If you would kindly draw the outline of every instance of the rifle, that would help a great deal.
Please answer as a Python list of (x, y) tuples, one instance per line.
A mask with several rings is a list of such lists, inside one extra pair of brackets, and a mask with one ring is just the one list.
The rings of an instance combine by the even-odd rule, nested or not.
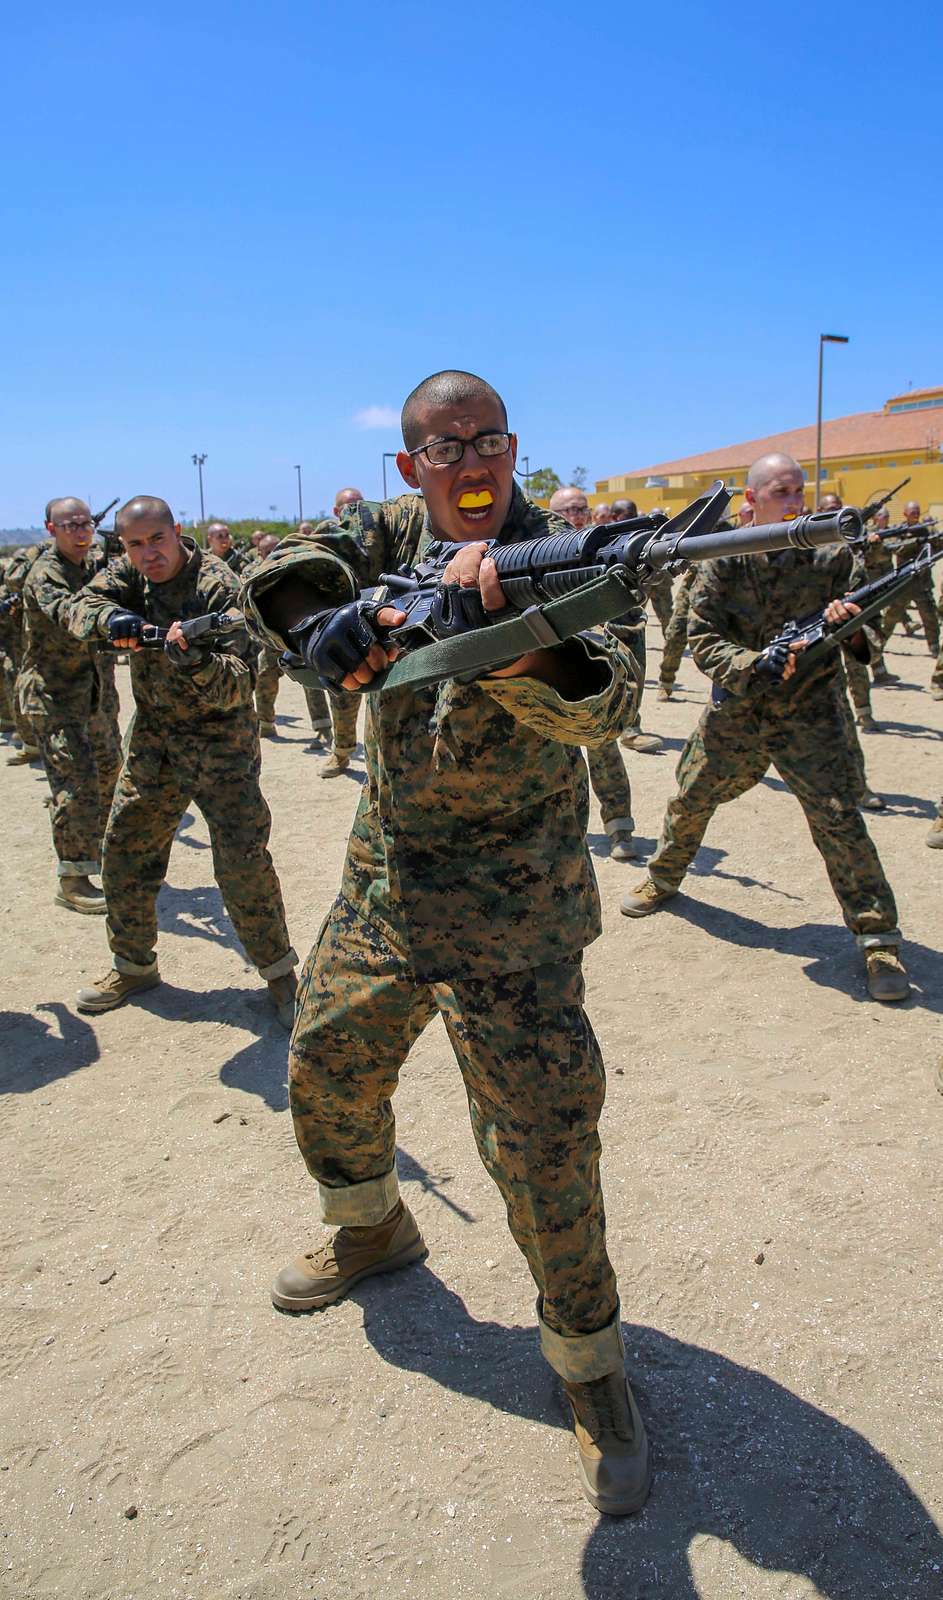
[[(449, 540), (434, 543), (417, 566), (379, 577), (382, 588), (365, 595), (373, 605), (392, 605), (406, 613), (405, 622), (384, 632), (383, 642), (398, 645), (401, 657), (369, 683), (369, 691), (409, 686), (422, 688), (454, 676), (469, 679), (537, 648), (559, 645), (579, 632), (616, 619), (638, 601), (638, 587), (660, 571), (678, 572), (691, 562), (853, 541), (861, 532), (860, 516), (854, 508), (803, 514), (788, 522), (716, 530), (731, 497), (720, 480), (669, 521), (661, 512), (509, 544), (489, 543), (488, 553), (494, 561), (508, 608), (494, 615), (483, 611), (478, 591), (441, 584), (442, 573), (459, 546)], [(307, 665), (301, 656), (287, 651), (282, 659), (289, 669)]]
[(767, 652), (782, 644), (791, 649), (801, 640), (805, 640), (805, 647), (797, 656), (797, 673), (802, 673), (825, 653), (859, 630), (874, 616), (881, 611), (925, 571), (943, 558), (943, 548), (933, 551), (928, 542), (913, 560), (845, 595), (843, 599), (861, 608), (852, 618), (838, 624), (830, 624), (825, 619), (825, 608), (798, 620), (791, 620), (766, 647)]
[[(188, 641), (208, 634), (224, 634), (238, 631), (245, 628), (245, 619), (240, 613), (216, 611), (180, 623), (181, 632)], [(144, 621), (137, 643), (140, 647), (146, 649), (163, 649), (169, 630)], [(106, 641), (101, 641), (99, 647), (106, 652), (112, 652), (117, 648)]]
[(908, 475), (903, 481), (877, 501), (870, 504), (859, 513), (864, 527), (872, 520), (877, 513), (883, 509), (900, 490), (907, 486), (912, 479)]

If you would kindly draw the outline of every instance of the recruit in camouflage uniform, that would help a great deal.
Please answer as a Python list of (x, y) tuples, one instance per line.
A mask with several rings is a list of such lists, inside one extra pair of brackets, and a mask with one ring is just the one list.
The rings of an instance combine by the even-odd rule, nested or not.
[(16, 671), (13, 653), (13, 641), (19, 630), (19, 620), (15, 613), (17, 604), (15, 595), (5, 586), (6, 561), (0, 561), (0, 730), (6, 733), (16, 731), (14, 686)]
[(678, 889), (718, 805), (736, 798), (761, 781), (771, 763), (799, 801), (848, 926), (865, 955), (873, 998), (901, 999), (908, 991), (895, 954), (900, 942), (895, 901), (855, 800), (861, 784), (847, 735), (850, 714), (838, 675), (838, 652), (833, 650), (786, 682), (774, 682), (754, 670), (762, 651), (789, 620), (808, 615), (848, 592), (852, 585), (852, 556), (844, 549), (832, 548), (724, 558), (704, 565), (692, 592), (687, 637), (697, 665), (713, 682), (711, 699), (684, 748), (677, 768), (678, 790), (668, 803), (659, 844), (649, 863), (649, 878), (622, 902), (625, 915), (645, 915)]
[[(601, 932), (598, 894), (585, 842), (589, 790), (579, 746), (605, 746), (631, 716), (637, 670), (614, 639), (595, 634), (568, 645), (592, 685), (585, 699), (570, 702), (537, 678), (492, 678), (366, 695), (366, 783), (351, 833), (340, 892), (303, 970), (290, 1056), (291, 1105), (298, 1145), (318, 1184), (324, 1221), (344, 1226), (381, 1224), (398, 1200), (392, 1094), (409, 1048), (436, 1011), (442, 1015), (467, 1088), (477, 1149), (507, 1204), (510, 1227), (538, 1285), (542, 1344), (552, 1366), (573, 1380), (620, 1368), (616, 1281), (605, 1250), (597, 1125), (605, 1089), (600, 1051), (582, 1007), (581, 951)], [(254, 627), (280, 649), (287, 643), (263, 622), (267, 590), (288, 576), (304, 579), (323, 608), (338, 605), (424, 551), (431, 536), (421, 496), (407, 495), (381, 505), (361, 501), (307, 539), (290, 536), (245, 585), (246, 602)], [(528, 502), (516, 487), (500, 537), (504, 541), (542, 536), (567, 525)]]
[[(891, 603), (882, 616), (881, 628), (886, 644), (899, 623), (903, 621), (910, 606), (915, 606), (920, 616), (929, 653), (934, 657), (939, 654), (941, 643), (940, 620), (934, 595), (932, 571), (924, 571), (909, 585), (903, 595)], [(921, 531), (913, 538), (904, 538), (896, 542), (895, 559), (898, 567), (915, 558), (925, 544), (928, 530), (920, 521), (920, 509), (916, 502), (909, 502), (904, 511), (904, 519)]]
[(18, 548), (6, 562), (4, 576), (4, 598), (16, 598), (16, 603), (6, 614), (10, 624), (5, 632), (4, 670), (19, 749), (15, 754), (7, 758), (7, 765), (20, 765), (39, 757), (38, 742), (29, 717), (23, 709), (19, 692), (19, 677), (22, 664), (24, 633), (22, 590), (31, 567), (48, 546), (44, 544)]
[(34, 561), (23, 586), (24, 650), (18, 690), (21, 703), (35, 733), (52, 796), (51, 823), (60, 881), (55, 901), (81, 912), (105, 912), (105, 898), (87, 882), (89, 875), (99, 873), (102, 841), (120, 761), (120, 741), (113, 673), (106, 673), (102, 653), (93, 645), (78, 642), (68, 630), (67, 621), (74, 598), (95, 573), (94, 557), (73, 562), (53, 543)]
[[(131, 650), (129, 667), (136, 708), (104, 840), (102, 879), (107, 905), (107, 932), (116, 972), (149, 987), (157, 980), (157, 894), (164, 879), (175, 831), (189, 803), (194, 802), (208, 821), (215, 874), (228, 912), (249, 957), (271, 987), (292, 973), (297, 958), (289, 940), (280, 886), (267, 846), (272, 816), (259, 788), (260, 752), (252, 702), (254, 645), (242, 631), (214, 638), (194, 653), (195, 670), (183, 670), (162, 650)], [(159, 626), (236, 606), (239, 584), (227, 567), (184, 537), (185, 564), (169, 581), (153, 582), (138, 572), (127, 557), (112, 562), (78, 594), (70, 611), (70, 626), (80, 639), (107, 638), (109, 620), (116, 612), (129, 612)], [(108, 1009), (126, 995), (96, 1003), (95, 989), (83, 990), (79, 1009)]]
[(659, 674), (659, 700), (669, 700), (687, 643), (687, 631), (691, 592), (697, 575), (697, 568), (691, 567), (683, 573), (675, 589), (672, 613), (665, 635)]

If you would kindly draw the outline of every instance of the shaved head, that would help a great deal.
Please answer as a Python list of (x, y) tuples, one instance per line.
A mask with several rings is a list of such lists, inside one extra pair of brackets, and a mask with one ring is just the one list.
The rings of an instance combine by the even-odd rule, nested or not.
[(216, 521), (208, 525), (207, 530), (207, 538), (211, 534), (218, 534), (222, 533), (228, 535), (230, 531), (227, 524), (220, 521)]
[(566, 485), (559, 488), (550, 496), (549, 509), (563, 517), (575, 528), (580, 529), (590, 524), (591, 514), (588, 499), (584, 490), (575, 485)]
[(464, 404), (479, 405), (484, 402), (496, 403), (503, 417), (503, 428), (507, 431), (507, 412), (503, 401), (491, 385), (476, 375), (460, 370), (447, 370), (429, 376), (412, 391), (403, 405), (401, 420), (403, 438), (407, 451), (420, 447), (427, 436), (423, 421), (435, 411)]
[(629, 499), (617, 499), (612, 504), (612, 512), (615, 520), (623, 520), (638, 517), (638, 509), (636, 503)]
[(798, 462), (791, 456), (785, 453), (773, 452), (759, 458), (750, 468), (747, 478), (747, 487), (755, 491), (761, 488), (773, 478), (784, 473), (801, 473), (804, 481), (804, 474)]
[(920, 516), (920, 504), (914, 500), (910, 500), (905, 505), (903, 509), (903, 515), (905, 519), (913, 521), (918, 520)]
[(148, 496), (135, 496), (119, 509), (115, 518), (115, 530), (120, 536), (134, 525), (145, 522), (159, 523), (173, 528), (175, 524), (173, 513), (167, 502), (161, 498)]
[(263, 535), (258, 543), (257, 549), (262, 557), (266, 557), (279, 545), (279, 540), (276, 535), (269, 533)]
[(348, 506), (356, 504), (364, 500), (363, 492), (355, 487), (346, 487), (338, 491), (335, 497), (334, 508), (334, 515), (338, 516)]
[(84, 501), (76, 497), (59, 497), (49, 501), (45, 508), (44, 520), (47, 524), (63, 518), (89, 513), (89, 508)]

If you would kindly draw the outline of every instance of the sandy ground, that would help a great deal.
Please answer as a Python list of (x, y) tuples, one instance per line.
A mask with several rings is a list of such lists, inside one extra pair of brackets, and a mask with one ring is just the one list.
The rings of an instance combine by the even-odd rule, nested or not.
[[(940, 1228), (943, 1101), (932, 1080), (941, 1051), (940, 856), (923, 847), (943, 778), (943, 708), (924, 691), (931, 671), (922, 641), (901, 641), (889, 656), (903, 683), (874, 693), (885, 731), (865, 742), (873, 782), (893, 808), (869, 821), (898, 897), (915, 997), (901, 1008), (874, 1005), (796, 804), (774, 777), (717, 817), (682, 898), (641, 924), (619, 917), (618, 897), (641, 873), (606, 860), (598, 818), (591, 838), (605, 904), (605, 934), (588, 953), (588, 1004), (609, 1065), (604, 1178), (631, 1368), (656, 1452), (657, 1478), (648, 1509), (632, 1521), (602, 1520), (580, 1499), (553, 1378), (536, 1349), (530, 1281), (473, 1147), (460, 1080), (438, 1022), (417, 1045), (397, 1095), (401, 1175), (431, 1252), (425, 1265), (362, 1285), (347, 1302), (311, 1318), (278, 1316), (267, 1299), (272, 1271), (321, 1229), (286, 1111), (285, 1041), (223, 915), (201, 817), (187, 816), (160, 901), (162, 988), (109, 1017), (79, 1018), (73, 992), (107, 968), (101, 923), (56, 909), (43, 784), (34, 770), (0, 768), (3, 816), (2, 1227), (0, 1338), (0, 1595), (74, 1600), (332, 1600), (363, 1596), (535, 1600), (934, 1597), (943, 1596)], [(264, 783), (274, 814), (273, 844), (296, 946), (305, 953), (337, 885), (358, 779), (317, 780), (322, 758), (306, 752), (300, 690), (282, 687), (278, 743), (265, 748)], [(652, 848), (682, 742), (704, 698), (703, 681), (686, 658), (675, 703), (647, 702), (646, 724), (667, 736), (661, 756), (629, 756), (639, 837)]]

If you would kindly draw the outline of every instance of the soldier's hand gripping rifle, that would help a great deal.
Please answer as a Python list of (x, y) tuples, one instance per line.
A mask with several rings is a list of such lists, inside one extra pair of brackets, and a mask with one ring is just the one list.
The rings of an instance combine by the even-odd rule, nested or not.
[(800, 619), (790, 621), (765, 648), (754, 669), (765, 677), (781, 681), (790, 654), (804, 640), (803, 648), (796, 653), (796, 674), (806, 672), (821, 656), (853, 635), (911, 585), (922, 574), (943, 558), (943, 548), (934, 551), (928, 542), (913, 560), (843, 596), (843, 602), (856, 605), (860, 609), (844, 622), (833, 624), (826, 621), (825, 608)]
[[(731, 499), (719, 481), (670, 521), (660, 515), (642, 516), (603, 526), (563, 532), (528, 541), (488, 545), (507, 604), (501, 612), (484, 612), (478, 590), (443, 584), (441, 575), (460, 546), (448, 540), (433, 544), (417, 567), (381, 577), (381, 587), (344, 606), (308, 615), (288, 632), (293, 649), (283, 657), (286, 666), (311, 668), (325, 687), (336, 690), (376, 643), (399, 648), (400, 658), (363, 688), (366, 692), (406, 686), (423, 687), (451, 677), (469, 680), (538, 648), (560, 645), (575, 634), (619, 617), (639, 600), (638, 590), (658, 572), (731, 555), (813, 547), (856, 538), (862, 525), (856, 510), (803, 514), (792, 521), (756, 527), (715, 530)], [(377, 622), (378, 611), (388, 605), (405, 613), (405, 621), (387, 630)]]
[(205, 662), (205, 650), (200, 641), (210, 642), (214, 636), (245, 631), (245, 619), (241, 614), (233, 612), (212, 612), (179, 623), (179, 630), (187, 641), (188, 647), (185, 651), (173, 641), (168, 642), (169, 630), (149, 623), (138, 614), (118, 609), (108, 617), (108, 641), (102, 648), (112, 650), (124, 648), (124, 641), (134, 640), (139, 648), (165, 651), (174, 664), (186, 670), (195, 670)]

